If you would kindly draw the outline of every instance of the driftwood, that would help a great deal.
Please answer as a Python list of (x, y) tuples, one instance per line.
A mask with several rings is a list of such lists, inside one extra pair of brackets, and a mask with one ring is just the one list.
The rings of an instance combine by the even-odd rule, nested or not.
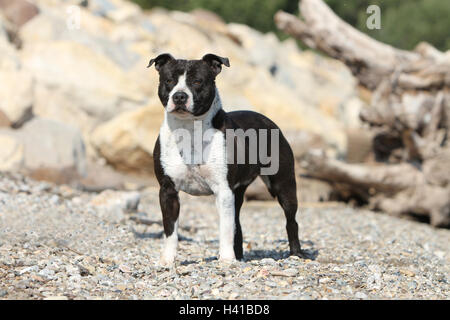
[(397, 49), (377, 41), (358, 31), (335, 15), (321, 0), (301, 0), (299, 4), (301, 18), (281, 11), (275, 15), (275, 21), (279, 29), (302, 41), (307, 45), (343, 62), (348, 66), (361, 85), (372, 91), (370, 107), (363, 109), (360, 115), (361, 120), (366, 123), (373, 134), (372, 147), (376, 163), (350, 164), (327, 158), (317, 153), (311, 153), (301, 162), (308, 175), (333, 183), (336, 189), (368, 202), (372, 207), (397, 215), (407, 214), (428, 217), (432, 225), (446, 227), (450, 226), (450, 146), (448, 142), (450, 125), (450, 52), (443, 53), (426, 43), (421, 43), (411, 52)]

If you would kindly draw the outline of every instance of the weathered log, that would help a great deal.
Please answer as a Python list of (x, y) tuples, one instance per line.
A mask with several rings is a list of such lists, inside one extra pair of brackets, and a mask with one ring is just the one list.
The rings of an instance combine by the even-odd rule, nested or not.
[(304, 0), (299, 2), (299, 7), (302, 19), (282, 11), (277, 12), (274, 18), (278, 28), (283, 31), (302, 41), (311, 48), (319, 50), (334, 58), (338, 59), (346, 63), (364, 86), (370, 89), (375, 89), (382, 79), (391, 74), (395, 68), (404, 63), (414, 61), (419, 59), (420, 55), (417, 53), (400, 50), (388, 45), (374, 40), (368, 36), (358, 31), (342, 20), (325, 4), (320, 0)]
[(280, 29), (302, 41), (307, 45), (343, 62), (349, 67), (361, 85), (373, 91), (370, 106), (362, 110), (360, 116), (361, 120), (369, 125), (372, 138), (372, 149), (377, 163), (349, 164), (317, 154), (311, 153), (305, 157), (301, 163), (308, 176), (328, 181), (346, 198), (350, 194), (369, 203), (372, 207), (396, 215), (412, 214), (418, 216), (423, 215), (429, 217), (430, 223), (436, 226), (450, 226), (450, 127), (450, 53), (443, 53), (423, 41), (411, 52), (400, 50), (377, 41), (356, 30), (337, 16), (320, 0), (300, 0), (299, 5), (301, 18), (279, 11), (275, 16), (275, 22)]
[(302, 160), (302, 167), (308, 172), (308, 176), (329, 182), (334, 185), (337, 192), (341, 192), (344, 198), (349, 193), (354, 193), (357, 197), (366, 200), (372, 209), (381, 210), (392, 215), (400, 216), (413, 214), (417, 216), (428, 216), (432, 225), (438, 227), (450, 227), (450, 190), (449, 186), (450, 178), (449, 168), (450, 162), (450, 151), (446, 158), (447, 162), (438, 161), (435, 165), (444, 165), (445, 177), (440, 181), (436, 181), (440, 177), (433, 177), (436, 166), (427, 171), (419, 169), (408, 163), (404, 163), (392, 165), (386, 164), (348, 164), (334, 159), (330, 159), (320, 154), (311, 152)]

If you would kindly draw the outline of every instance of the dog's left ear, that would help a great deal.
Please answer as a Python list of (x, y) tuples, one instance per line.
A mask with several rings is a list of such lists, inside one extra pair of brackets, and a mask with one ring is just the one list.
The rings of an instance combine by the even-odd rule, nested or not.
[(169, 61), (174, 59), (175, 58), (171, 55), (167, 53), (163, 53), (165, 54), (161, 54), (155, 58), (150, 60), (149, 64), (148, 64), (147, 68), (151, 67), (153, 64), (153, 63), (155, 64), (155, 68), (158, 72), (161, 68), (161, 67)]
[(216, 55), (212, 54), (205, 54), (207, 55), (203, 56), (202, 60), (209, 64), (212, 70), (216, 76), (221, 72), (222, 66), (223, 65), (230, 67), (229, 59), (227, 58), (220, 57)]

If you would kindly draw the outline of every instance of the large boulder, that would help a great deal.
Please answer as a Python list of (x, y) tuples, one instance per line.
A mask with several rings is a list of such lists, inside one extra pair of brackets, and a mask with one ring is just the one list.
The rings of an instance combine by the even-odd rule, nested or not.
[(24, 160), (24, 150), (23, 145), (17, 138), (4, 134), (0, 134), (0, 146), (1, 144), (0, 153), (0, 171), (16, 171), (22, 168)]
[(54, 181), (61, 183), (68, 183), (85, 175), (86, 171), (86, 162), (84, 142), (78, 129), (53, 121), (45, 119), (34, 118), (18, 130), (4, 129), (0, 130), (0, 135), (8, 146), (7, 151), (2, 151), (3, 157), (3, 167), (10, 170), (15, 169), (25, 172), (36, 178)]
[[(99, 54), (107, 57), (120, 67), (126, 70), (137, 63), (139, 57), (127, 48), (128, 43), (137, 39), (148, 40), (153, 36), (138, 26), (132, 27), (130, 23), (116, 25), (104, 18), (93, 15), (88, 11), (82, 8), (79, 9), (79, 27), (68, 24), (68, 13), (59, 7), (43, 7), (42, 12), (22, 27), (19, 33), (20, 38), (25, 46), (30, 44), (63, 41), (74, 42), (88, 47), (95, 52)], [(128, 37), (124, 36), (124, 27), (126, 30)]]
[(156, 101), (152, 105), (133, 111), (123, 113), (111, 120), (97, 127), (92, 135), (91, 143), (106, 160), (116, 168), (127, 171), (140, 171), (149, 173), (153, 173), (153, 165), (152, 154), (153, 150), (163, 118), (164, 111), (161, 105)]
[(3, 14), (13, 27), (13, 28), (18, 30), (21, 27), (39, 13), (39, 8), (30, 1), (24, 0), (0, 0), (0, 9), (3, 13)]
[[(63, 6), (58, 2), (50, 0), (38, 1), (41, 13), (22, 27), (19, 34), (23, 42), (23, 50), (21, 57), (25, 69), (34, 75), (35, 81), (33, 113), (38, 116), (70, 124), (81, 129), (87, 142), (91, 132), (98, 124), (108, 120), (126, 110), (132, 110), (147, 104), (148, 96), (147, 82), (143, 81), (133, 73), (132, 69), (137, 63), (144, 70), (147, 63), (142, 60), (139, 54), (127, 47), (136, 40), (149, 42), (152, 36), (141, 27), (132, 28), (128, 22), (118, 25), (103, 17), (94, 15), (83, 7), (79, 7), (81, 28), (73, 28), (67, 25), (67, 6)], [(95, 158), (96, 154), (88, 143), (87, 150), (89, 155)]]
[(28, 72), (19, 69), (5, 70), (0, 68), (0, 110), (9, 120), (12, 126), (18, 127), (28, 120), (32, 117), (33, 91), (33, 81), (32, 77)]
[(6, 19), (2, 13), (0, 11), (0, 43), (4, 42), (3, 43), (8, 41), (8, 37), (6, 27), (6, 23), (7, 23)]
[(67, 96), (77, 101), (81, 110), (103, 120), (107, 120), (117, 113), (137, 107), (146, 101), (146, 97), (141, 94), (131, 78), (109, 59), (85, 46), (74, 42), (62, 41), (57, 41), (49, 43), (38, 43), (25, 46), (21, 56), (25, 68), (31, 72), (38, 82), (59, 91), (63, 91)]
[[(33, 100), (33, 79), (30, 73), (25, 70), (23, 70), (18, 52), (8, 40), (7, 36), (2, 37), (2, 21), (0, 16), (0, 105), (0, 110), (3, 119), (8, 118), (7, 122), (11, 125), (17, 127), (21, 125), (31, 117)], [(2, 121), (4, 125), (6, 121)]]

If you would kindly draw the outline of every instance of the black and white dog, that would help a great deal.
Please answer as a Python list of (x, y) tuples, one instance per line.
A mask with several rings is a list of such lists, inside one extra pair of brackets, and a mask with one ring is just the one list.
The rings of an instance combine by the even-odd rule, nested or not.
[[(220, 239), (219, 260), (226, 261), (243, 258), (242, 234), (239, 218), (245, 190), (252, 181), (260, 175), (273, 197), (277, 198), (284, 211), (287, 221), (286, 225), (291, 255), (302, 256), (298, 235), (298, 227), (295, 217), (297, 210), (297, 202), (293, 152), (277, 126), (263, 115), (249, 111), (238, 111), (226, 113), (223, 109), (215, 82), (215, 78), (221, 71), (223, 65), (230, 67), (229, 60), (212, 54), (207, 54), (200, 60), (181, 60), (173, 58), (170, 54), (162, 54), (150, 60), (148, 67), (154, 64), (160, 78), (158, 94), (165, 109), (165, 116), (154, 150), (154, 170), (160, 186), (159, 200), (162, 212), (165, 237), (164, 247), (159, 263), (164, 266), (171, 266), (175, 260), (178, 238), (177, 230), (180, 206), (178, 194), (180, 190), (192, 195), (215, 195), (217, 208), (220, 216)], [(267, 162), (267, 157), (260, 156), (261, 150), (270, 151), (272, 160), (276, 157), (276, 165)], [(252, 136), (256, 141), (256, 148), (252, 148), (248, 142)], [(228, 135), (229, 131), (234, 132), (240, 130), (245, 135)], [(277, 136), (264, 134), (268, 130), (275, 132)], [(200, 161), (192, 161), (192, 158), (200, 158)], [(253, 130), (254, 135), (248, 134), (249, 130)]]

